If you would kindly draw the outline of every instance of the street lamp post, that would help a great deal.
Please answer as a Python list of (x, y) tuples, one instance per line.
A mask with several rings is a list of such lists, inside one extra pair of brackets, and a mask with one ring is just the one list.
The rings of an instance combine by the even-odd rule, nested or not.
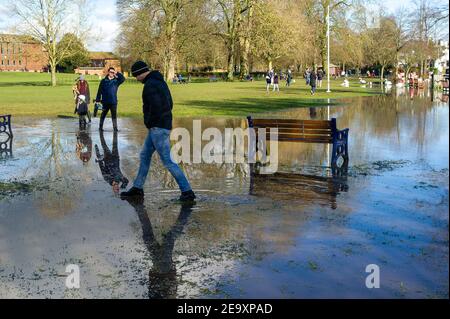
[(327, 93), (331, 93), (330, 84), (330, 5), (328, 5), (327, 10)]

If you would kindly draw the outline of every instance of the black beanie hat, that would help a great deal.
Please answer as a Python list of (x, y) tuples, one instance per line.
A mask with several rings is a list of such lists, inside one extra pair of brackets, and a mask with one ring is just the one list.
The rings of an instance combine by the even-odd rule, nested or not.
[(133, 77), (137, 77), (137, 76), (142, 74), (150, 70), (148, 66), (145, 62), (141, 61), (136, 61), (131, 68), (132, 74)]

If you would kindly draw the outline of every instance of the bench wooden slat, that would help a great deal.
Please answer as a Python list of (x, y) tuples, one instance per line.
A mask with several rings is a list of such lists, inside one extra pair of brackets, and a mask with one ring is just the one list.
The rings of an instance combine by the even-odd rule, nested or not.
[(318, 138), (310, 138), (298, 137), (294, 138), (288, 137), (290, 138), (283, 137), (279, 137), (278, 140), (280, 142), (296, 142), (311, 143), (328, 144), (332, 143), (332, 139), (330, 138), (326, 139)]
[(300, 124), (304, 123), (317, 124), (329, 123), (332, 121), (324, 120), (302, 120), (282, 119), (252, 119), (253, 123), (256, 124), (265, 124), (276, 123), (295, 124)]
[[(315, 129), (289, 128), (285, 128), (279, 127), (278, 130), (279, 134), (290, 134), (288, 133), (295, 134), (303, 134), (322, 135), (332, 135), (332, 131), (328, 129)], [(270, 128), (265, 130), (267, 131), (265, 132), (270, 132)], [(258, 131), (256, 131), (256, 134), (258, 134)]]
[(277, 124), (272, 124), (274, 123), (270, 124), (254, 124), (253, 127), (256, 128), (268, 128), (272, 127), (291, 128), (299, 128), (318, 129), (332, 129), (330, 124), (329, 123), (317, 124), (311, 124), (305, 123), (304, 125), (290, 124), (281, 124), (283, 123)]
[[(278, 139), (300, 138), (309, 139), (328, 140), (332, 140), (332, 136), (328, 135), (324, 135), (312, 134), (314, 135), (308, 134), (280, 134), (280, 133), (276, 136), (278, 136)], [(270, 133), (266, 133), (266, 139), (270, 139), (271, 136)], [(259, 136), (259, 135), (260, 134), (256, 135)]]
[(271, 121), (257, 121), (253, 121), (254, 126), (296, 126), (298, 127), (310, 125), (308, 126), (326, 126), (330, 127), (332, 122), (328, 121), (310, 121), (312, 122), (307, 121), (291, 122)]

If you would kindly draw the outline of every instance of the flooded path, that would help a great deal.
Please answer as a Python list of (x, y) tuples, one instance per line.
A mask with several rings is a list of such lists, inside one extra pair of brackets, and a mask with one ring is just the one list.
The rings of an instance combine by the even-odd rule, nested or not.
[[(130, 203), (120, 200), (114, 193), (104, 167), (115, 170), (131, 182), (137, 170), (139, 152), (146, 133), (140, 119), (122, 119), (119, 123), (121, 130), (117, 136), (107, 131), (101, 136), (97, 130), (97, 118), (88, 131), (78, 131), (77, 120), (13, 118), (12, 156), (0, 160), (0, 297), (71, 298), (373, 298), (448, 298), (449, 122), (449, 103), (420, 94), (411, 99), (407, 92), (398, 95), (354, 99), (338, 105), (314, 109), (300, 108), (266, 116), (308, 119), (337, 118), (338, 129), (350, 128), (349, 146), (350, 156), (349, 176), (345, 179), (333, 180), (328, 169), (328, 147), (324, 145), (279, 143), (280, 174), (267, 178), (251, 177), (248, 165), (191, 164), (183, 167), (199, 197), (195, 206), (182, 205), (174, 200), (179, 193), (174, 181), (155, 155), (146, 189), (146, 201)], [(78, 264), (82, 273), (80, 290), (68, 290), (65, 286), (67, 264)], [(366, 289), (366, 267), (369, 263), (379, 265), (381, 273), (381, 289)], [(203, 119), (201, 127), (241, 127), (244, 119)], [(184, 118), (175, 120), (175, 127), (192, 128), (192, 119)]]

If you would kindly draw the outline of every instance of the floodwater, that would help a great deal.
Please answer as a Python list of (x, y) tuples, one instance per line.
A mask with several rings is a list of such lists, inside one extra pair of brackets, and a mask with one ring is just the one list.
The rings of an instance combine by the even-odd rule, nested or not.
[[(339, 128), (350, 128), (349, 146), (350, 166), (347, 178), (332, 178), (327, 168), (329, 151), (327, 145), (279, 143), (280, 172), (273, 176), (253, 176), (246, 164), (192, 164), (183, 166), (198, 196), (196, 205), (182, 205), (175, 200), (179, 194), (175, 183), (156, 156), (145, 188), (146, 198), (141, 202), (120, 201), (110, 185), (112, 173), (121, 182), (132, 181), (138, 168), (138, 154), (146, 133), (140, 119), (122, 119), (119, 123), (121, 130), (116, 136), (110, 131), (99, 135), (96, 118), (90, 129), (79, 131), (77, 120), (13, 118), (13, 138), (10, 152), (4, 150), (0, 162), (0, 298), (7, 298), (373, 298), (448, 298), (449, 252), (449, 104), (443, 97), (438, 95), (433, 103), (427, 92), (398, 92), (390, 95), (353, 99), (314, 109), (300, 108), (263, 116), (308, 119), (335, 117)], [(203, 119), (201, 127), (241, 127), (245, 119)], [(80, 289), (66, 288), (66, 267), (70, 264), (78, 265), (80, 270)], [(380, 289), (366, 288), (366, 266), (376, 264), (380, 270)], [(192, 130), (192, 119), (176, 119), (174, 125)]]

